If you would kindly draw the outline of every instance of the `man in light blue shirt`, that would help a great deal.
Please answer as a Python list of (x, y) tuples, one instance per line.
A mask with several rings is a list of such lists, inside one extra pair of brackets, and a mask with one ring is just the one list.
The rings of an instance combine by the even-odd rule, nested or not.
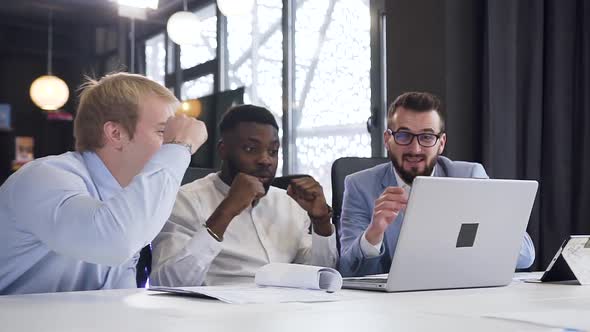
[(0, 188), (0, 294), (15, 294), (106, 289), (135, 287), (135, 265), (139, 250), (156, 236), (170, 215), (182, 177), (190, 161), (190, 157), (208, 137), (203, 122), (183, 116), (172, 116), (179, 101), (166, 88), (140, 75), (119, 73), (106, 76), (98, 81), (89, 80), (83, 87), (74, 127), (77, 151), (43, 158), (30, 162), (8, 179)]
[[(489, 178), (481, 164), (451, 160), (441, 155), (446, 145), (445, 122), (446, 118), (438, 98), (430, 93), (408, 92), (398, 97), (388, 110), (388, 128), (384, 133), (384, 140), (391, 162), (380, 165), (346, 176), (341, 218), (341, 255), (339, 269), (344, 276), (359, 276), (375, 274), (388, 273), (390, 268), (403, 222), (403, 216), (411, 186), (416, 176), (456, 177), (469, 178)], [(525, 232), (518, 260), (515, 264), (515, 268), (529, 268), (535, 259), (535, 249), (529, 236)]]

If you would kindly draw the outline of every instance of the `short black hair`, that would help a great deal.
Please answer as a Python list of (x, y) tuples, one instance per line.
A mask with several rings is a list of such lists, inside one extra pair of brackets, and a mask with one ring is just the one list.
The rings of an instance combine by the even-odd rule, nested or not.
[(252, 122), (262, 124), (270, 125), (278, 130), (279, 128), (274, 115), (266, 108), (249, 104), (244, 104), (231, 107), (231, 108), (226, 111), (221, 120), (219, 125), (220, 133), (222, 134), (237, 127), (239, 123), (246, 122)]
[(437, 112), (441, 120), (441, 131), (445, 133), (446, 121), (446, 114), (442, 102), (436, 95), (426, 92), (405, 92), (396, 98), (389, 108), (388, 111), (388, 118), (391, 118), (400, 106), (408, 110), (416, 112), (428, 112), (433, 110)]

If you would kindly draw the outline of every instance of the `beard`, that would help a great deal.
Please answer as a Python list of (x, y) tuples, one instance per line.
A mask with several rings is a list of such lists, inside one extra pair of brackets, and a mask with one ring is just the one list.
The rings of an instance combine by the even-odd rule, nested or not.
[(267, 183), (263, 182), (263, 187), (265, 191), (265, 195), (268, 192), (276, 171), (274, 173), (271, 169), (263, 167), (259, 167), (253, 171), (249, 171), (241, 170), (237, 162), (234, 161), (230, 156), (225, 162), (227, 163), (227, 168), (229, 176), (232, 182), (239, 172), (254, 176), (258, 176), (269, 177), (270, 181)]
[[(425, 154), (416, 154), (404, 153), (401, 158), (401, 162), (398, 162), (397, 158), (390, 153), (390, 159), (394, 166), (396, 171), (401, 179), (408, 185), (412, 185), (414, 179), (418, 176), (430, 176), (437, 162), (438, 154), (429, 161)], [(401, 163), (405, 157), (421, 157), (426, 161), (426, 165), (423, 171), (421, 173), (417, 167), (413, 167), (408, 170), (403, 169)]]

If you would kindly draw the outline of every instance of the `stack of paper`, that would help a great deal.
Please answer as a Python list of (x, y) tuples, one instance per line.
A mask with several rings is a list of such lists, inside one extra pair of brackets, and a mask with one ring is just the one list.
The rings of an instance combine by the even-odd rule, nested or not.
[(215, 298), (227, 303), (240, 304), (267, 303), (304, 302), (317, 302), (340, 301), (344, 299), (342, 293), (329, 293), (325, 291), (293, 288), (277, 287), (258, 287), (254, 285), (246, 286), (209, 286), (187, 287), (151, 287), (150, 290), (155, 291), (160, 291), (191, 296)]
[(330, 292), (334, 292), (342, 288), (342, 277), (339, 272), (331, 268), (297, 264), (277, 263), (272, 263), (264, 266), (257, 271), (255, 278), (255, 283), (260, 286), (267, 286), (290, 287), (307, 289), (322, 290)]
[(343, 295), (334, 293), (342, 287), (342, 278), (339, 272), (334, 269), (314, 266), (294, 264), (272, 263), (261, 268), (255, 275), (255, 285), (178, 287), (149, 287), (153, 291), (159, 291), (192, 296), (215, 298), (228, 303), (242, 304), (251, 303), (311, 302), (339, 301), (343, 299)]

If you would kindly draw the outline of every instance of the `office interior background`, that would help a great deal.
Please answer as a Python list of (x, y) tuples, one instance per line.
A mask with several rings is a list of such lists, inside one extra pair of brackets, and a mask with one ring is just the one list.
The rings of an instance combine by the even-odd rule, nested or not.
[[(331, 195), (330, 166), (335, 159), (346, 156), (385, 156), (383, 137), (386, 109), (396, 96), (405, 91), (429, 91), (441, 96), (448, 114), (446, 155), (452, 159), (482, 162), (491, 178), (534, 179), (541, 183), (528, 229), (538, 251), (534, 270), (544, 269), (563, 240), (572, 234), (590, 234), (590, 23), (590, 1), (582, 0), (255, 0), (252, 9), (242, 15), (223, 15), (213, 0), (160, 0), (157, 9), (147, 9), (133, 20), (121, 13), (117, 3), (109, 0), (4, 0), (0, 1), (0, 184), (26, 160), (28, 148), (36, 158), (73, 150), (72, 122), (77, 104), (77, 89), (86, 75), (95, 78), (116, 70), (144, 74), (171, 89), (180, 100), (199, 100), (200, 118), (207, 123), (211, 139), (193, 159), (192, 166), (216, 167), (220, 164), (215, 153), (216, 125), (220, 115), (233, 103), (251, 103), (268, 107), (278, 120), (282, 142), (278, 175), (309, 174), (320, 180), (329, 199)], [(58, 111), (44, 111), (31, 100), (30, 87), (35, 79), (48, 73), (48, 68), (68, 85), (69, 99)], [(185, 7), (199, 18), (198, 39), (191, 45), (179, 46), (171, 40), (165, 29), (169, 17)]]

